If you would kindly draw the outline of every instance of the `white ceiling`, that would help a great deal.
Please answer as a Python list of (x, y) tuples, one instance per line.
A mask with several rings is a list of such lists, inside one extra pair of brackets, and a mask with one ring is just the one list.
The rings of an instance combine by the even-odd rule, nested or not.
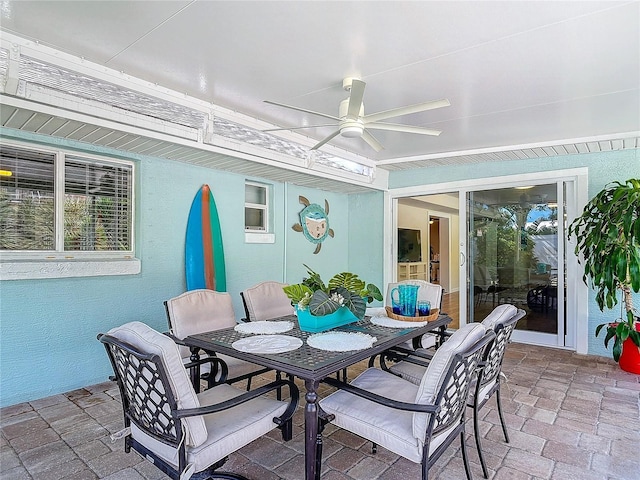
[[(447, 1), (340, 1), (48, 1), (4, 1), (0, 3), (1, 29), (41, 44), (276, 125), (288, 127), (326, 123), (326, 119), (263, 103), (266, 99), (336, 116), (339, 102), (348, 95), (341, 86), (343, 77), (354, 76), (366, 81), (365, 114), (442, 98), (450, 99), (451, 107), (395, 118), (393, 122), (444, 130), (439, 137), (381, 131), (372, 132), (385, 148), (378, 154), (361, 139), (336, 138), (331, 143), (391, 169), (407, 164), (425, 166), (425, 159), (442, 158), (489, 151), (586, 142), (590, 139), (637, 137), (640, 126), (640, 2), (603, 1), (479, 1), (469, 2)], [(329, 127), (303, 130), (314, 142), (333, 132)]]

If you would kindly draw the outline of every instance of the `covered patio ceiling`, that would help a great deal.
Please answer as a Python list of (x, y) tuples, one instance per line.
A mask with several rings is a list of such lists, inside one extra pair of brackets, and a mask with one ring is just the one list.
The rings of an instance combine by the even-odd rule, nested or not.
[[(112, 2), (99, 0), (90, 2), (34, 1), (6, 1), (0, 10), (2, 127), (36, 133), (257, 176), (349, 193), (386, 187), (389, 171), (443, 165), (459, 165), (635, 148), (640, 147), (640, 4), (636, 2), (259, 2), (146, 1)], [(389, 119), (394, 123), (443, 130), (439, 137), (381, 130), (370, 131), (385, 148), (378, 153), (360, 138), (336, 137), (316, 151), (309, 148), (336, 130), (335, 126), (263, 133), (273, 127), (292, 128), (328, 122), (324, 117), (265, 103), (267, 99), (334, 117), (340, 102), (349, 95), (342, 87), (342, 80), (349, 75), (364, 80), (366, 114), (447, 97), (452, 106)], [(130, 94), (143, 100), (138, 109)]]

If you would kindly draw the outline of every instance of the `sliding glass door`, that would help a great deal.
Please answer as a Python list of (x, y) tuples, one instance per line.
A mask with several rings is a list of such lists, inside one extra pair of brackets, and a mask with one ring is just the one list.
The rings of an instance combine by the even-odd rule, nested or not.
[(565, 275), (564, 250), (565, 186), (564, 182), (548, 183), (472, 191), (466, 192), (467, 246), (467, 321), (480, 321), (498, 305), (508, 303), (525, 310), (528, 314), (517, 324), (514, 340), (546, 345), (566, 346), (565, 336), (567, 328), (565, 317)]
[[(430, 245), (435, 245), (435, 236), (425, 225), (428, 220), (439, 219), (440, 226), (437, 246), (440, 252), (435, 261), (441, 270), (433, 275), (433, 260), (430, 278), (441, 283), (446, 291), (447, 304), (442, 307), (454, 317), (453, 328), (474, 321), (479, 322), (499, 304), (511, 303), (527, 312), (526, 317), (519, 321), (513, 339), (520, 342), (576, 349), (580, 354), (588, 351), (587, 300), (588, 289), (581, 280), (582, 270), (573, 251), (576, 243), (568, 243), (566, 236), (567, 224), (580, 213), (581, 208), (588, 200), (588, 182), (586, 169), (579, 168), (442, 183), (394, 190), (387, 196), (389, 216), (388, 230), (392, 239), (386, 242), (384, 250), (395, 254), (385, 256), (387, 281), (396, 281), (397, 244), (392, 231), (398, 228), (416, 228), (408, 221), (413, 218), (425, 228), (424, 238), (430, 238)], [(448, 237), (442, 235), (444, 218), (449, 218)], [(450, 267), (448, 277), (443, 268)], [(434, 259), (425, 254), (422, 258)]]

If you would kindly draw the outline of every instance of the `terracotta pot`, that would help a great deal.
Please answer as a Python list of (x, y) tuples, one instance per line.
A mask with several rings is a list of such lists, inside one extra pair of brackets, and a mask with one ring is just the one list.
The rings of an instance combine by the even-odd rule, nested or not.
[[(622, 353), (619, 362), (620, 368), (628, 372), (640, 375), (640, 347), (636, 346), (630, 338), (627, 338), (623, 343)], [(640, 324), (636, 323), (636, 330), (640, 332)]]

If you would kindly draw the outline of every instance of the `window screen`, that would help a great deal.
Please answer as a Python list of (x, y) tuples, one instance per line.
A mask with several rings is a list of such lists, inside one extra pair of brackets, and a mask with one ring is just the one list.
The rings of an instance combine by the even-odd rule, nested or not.
[(132, 210), (132, 186), (133, 164), (104, 161), (58, 152), (40, 152), (12, 146), (0, 145), (0, 250), (22, 251), (107, 252), (133, 251), (132, 238), (133, 219)]
[(55, 250), (55, 197), (54, 193), (55, 175), (55, 154), (31, 151), (9, 147), (2, 145), (0, 153), (0, 250)]

